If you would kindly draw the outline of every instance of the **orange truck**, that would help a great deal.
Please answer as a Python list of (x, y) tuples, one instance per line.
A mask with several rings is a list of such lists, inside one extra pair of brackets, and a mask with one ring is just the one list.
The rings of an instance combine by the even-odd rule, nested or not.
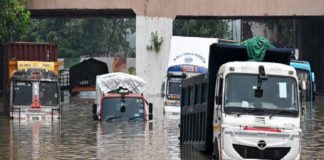
[(60, 116), (63, 97), (60, 90), (58, 75), (57, 48), (56, 44), (46, 43), (18, 42), (13, 43), (9, 43), (5, 45), (4, 66), (5, 66), (3, 79), (4, 83), (3, 87), (4, 93), (4, 110), (10, 117), (10, 118), (22, 120), (49, 120), (58, 119)]

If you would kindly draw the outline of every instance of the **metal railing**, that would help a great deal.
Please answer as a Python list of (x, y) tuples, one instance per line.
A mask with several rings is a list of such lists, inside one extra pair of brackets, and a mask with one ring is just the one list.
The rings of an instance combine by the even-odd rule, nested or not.
[(69, 78), (69, 73), (63, 73), (65, 74), (60, 74), (59, 77), (59, 83), (62, 90), (68, 90), (69, 88), (69, 80), (70, 76)]

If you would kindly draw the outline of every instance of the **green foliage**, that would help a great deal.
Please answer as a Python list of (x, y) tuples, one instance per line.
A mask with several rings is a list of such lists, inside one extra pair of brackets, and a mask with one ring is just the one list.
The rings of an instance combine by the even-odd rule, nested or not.
[(225, 38), (229, 33), (229, 29), (228, 22), (227, 20), (213, 19), (176, 19), (174, 22), (173, 30), (173, 34), (175, 35), (182, 36), (210, 37)]
[(159, 52), (161, 46), (164, 40), (163, 37), (159, 37), (158, 34), (158, 33), (156, 30), (155, 32), (151, 32), (151, 41), (152, 45), (148, 45), (147, 48), (147, 49), (151, 50), (153, 49), (156, 51), (154, 52)]
[(1, 0), (0, 3), (0, 46), (4, 44), (4, 43), (8, 41), (12, 38), (16, 36), (20, 33), (24, 32), (25, 29), (29, 23), (30, 17), (30, 12), (25, 9), (24, 6), (24, 2), (26, 1), (16, 0)]
[(91, 56), (125, 56), (130, 57), (135, 56), (135, 49), (130, 46), (130, 42), (126, 39), (135, 32), (135, 19), (111, 18), (113, 19), (101, 18), (95, 18), (73, 19), (59, 18), (61, 19), (32, 19), (31, 24), (26, 33), (19, 38), (26, 41), (49, 42), (54, 42), (58, 44), (59, 52), (59, 57), (78, 57), (86, 55)]

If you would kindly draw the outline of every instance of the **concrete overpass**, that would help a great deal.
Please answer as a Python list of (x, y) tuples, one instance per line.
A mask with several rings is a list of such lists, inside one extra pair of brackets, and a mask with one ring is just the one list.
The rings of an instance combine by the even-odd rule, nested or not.
[(324, 15), (324, 0), (242, 0), (28, 0), (27, 8), (31, 10), (33, 15), (40, 15), (48, 13), (52, 14), (66, 12), (71, 14), (76, 10), (80, 13), (84, 12), (95, 13), (94, 11), (107, 11), (106, 14), (119, 15), (129, 15), (133, 14), (152, 17), (166, 17), (174, 19), (177, 16), (205, 16), (228, 17), (274, 16), (320, 16)]
[[(148, 81), (148, 85), (147, 94), (155, 95), (160, 92), (161, 80), (163, 79), (167, 65), (170, 39), (172, 35), (173, 20), (177, 17), (216, 17), (223, 18), (274, 17), (288, 17), (297, 18), (314, 16), (317, 17), (324, 16), (324, 0), (231, 0), (29, 0), (26, 7), (31, 11), (33, 17), (61, 17), (59, 16), (70, 17), (99, 16), (107, 17), (111, 16), (116, 17), (123, 17), (132, 16), (136, 17), (136, 64), (137, 74)], [(164, 42), (159, 53), (146, 49), (150, 43), (151, 33), (157, 31), (159, 36), (164, 38)]]

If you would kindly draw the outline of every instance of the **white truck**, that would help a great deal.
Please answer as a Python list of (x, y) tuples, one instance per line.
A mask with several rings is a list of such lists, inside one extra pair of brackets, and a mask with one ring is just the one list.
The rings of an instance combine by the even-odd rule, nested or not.
[(95, 104), (93, 104), (93, 119), (107, 122), (112, 121), (143, 121), (152, 120), (153, 116), (153, 103), (148, 103), (143, 94), (146, 86), (146, 82), (140, 77), (124, 73), (119, 72), (115, 73), (112, 73), (100, 75), (96, 77), (96, 95)]
[(168, 66), (165, 77), (162, 83), (161, 91), (161, 95), (163, 99), (163, 109), (164, 113), (180, 113), (180, 102), (181, 88), (180, 84), (183, 79), (189, 77), (207, 72), (208, 65), (208, 61), (209, 47), (212, 43), (217, 43), (219, 39), (215, 38), (189, 37), (173, 36), (171, 39), (170, 52), (169, 57)]
[(191, 145), (199, 150), (213, 154), (214, 159), (221, 159), (225, 160), (236, 159), (283, 159), (285, 160), (300, 159), (301, 149), (300, 140), (302, 131), (300, 127), (301, 107), (300, 108), (298, 80), (295, 69), (289, 65), (290, 62), (291, 50), (287, 49), (280, 49), (272, 48), (267, 50), (263, 62), (256, 62), (248, 61), (247, 51), (245, 47), (240, 46), (213, 44), (210, 51), (209, 69), (207, 74), (192, 77), (183, 81), (182, 85), (181, 110), (180, 141), (181, 145)]

